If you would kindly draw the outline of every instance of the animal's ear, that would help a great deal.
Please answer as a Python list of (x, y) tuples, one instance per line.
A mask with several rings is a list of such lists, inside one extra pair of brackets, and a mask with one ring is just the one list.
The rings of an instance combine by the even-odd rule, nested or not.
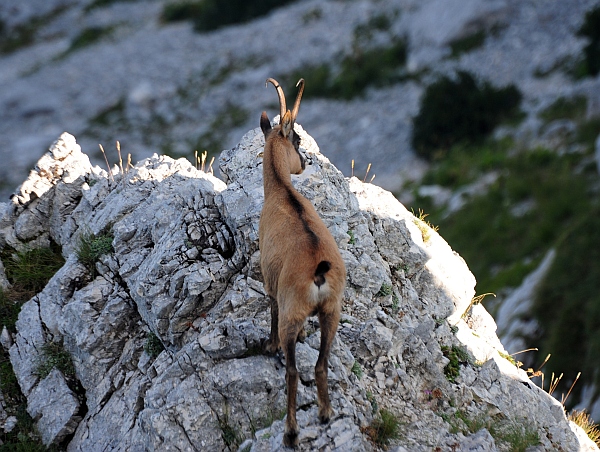
[(293, 130), (293, 122), (292, 113), (288, 110), (284, 115), (282, 119), (281, 120), (281, 132), (284, 137), (291, 137), (290, 131), (291, 133)]
[(268, 134), (270, 133), (272, 129), (270, 121), (267, 115), (266, 111), (263, 111), (261, 115), (260, 122), (260, 126), (266, 140)]

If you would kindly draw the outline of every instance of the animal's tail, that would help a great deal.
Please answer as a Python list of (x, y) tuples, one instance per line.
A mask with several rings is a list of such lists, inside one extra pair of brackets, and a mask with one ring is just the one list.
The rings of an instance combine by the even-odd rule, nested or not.
[(314, 282), (317, 287), (320, 287), (326, 282), (325, 275), (331, 268), (331, 263), (328, 261), (321, 261), (317, 266), (314, 276)]

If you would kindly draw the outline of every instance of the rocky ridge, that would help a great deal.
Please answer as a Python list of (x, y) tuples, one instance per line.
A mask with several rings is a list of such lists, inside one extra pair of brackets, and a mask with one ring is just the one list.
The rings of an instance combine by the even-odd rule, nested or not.
[[(285, 403), (284, 358), (262, 356), (259, 343), (268, 334), (269, 310), (259, 268), (258, 223), (263, 198), (260, 154), (264, 141), (259, 129), (253, 129), (233, 149), (222, 153), (218, 164), (224, 180), (197, 169), (186, 160), (154, 155), (122, 173), (116, 166), (110, 174), (92, 164), (71, 135), (64, 133), (49, 149), (9, 203), (0, 204), (0, 247), (13, 250), (58, 243), (66, 262), (41, 292), (23, 305), (14, 337), (3, 340), (31, 414), (45, 444), (61, 443), (70, 451), (121, 450), (280, 450), (284, 424), (279, 418)], [(317, 320), (308, 320), (306, 342), (297, 344), (300, 379), (298, 400), (301, 450), (376, 450), (369, 429), (384, 408), (399, 421), (401, 435), (390, 444), (395, 451), (465, 450), (509, 450), (499, 430), (534, 431), (540, 443), (531, 450), (597, 450), (580, 428), (567, 421), (561, 404), (530, 382), (526, 374), (509, 362), (495, 332), (496, 324), (481, 304), (471, 304), (475, 282), (464, 261), (429, 227), (406, 210), (389, 192), (354, 178), (345, 178), (320, 151), (315, 141), (297, 125), (308, 161), (307, 170), (293, 180), (296, 188), (312, 201), (338, 243), (349, 272), (343, 314), (332, 352), (329, 381), (335, 415), (328, 425), (318, 425), (313, 369), (318, 352), (319, 332)], [(35, 371), (45, 343), (61, 343), (73, 361), (79, 393), (57, 368), (42, 380)], [(113, 250), (100, 258), (93, 273), (77, 259), (78, 242), (88, 234), (111, 234)], [(144, 346), (154, 334), (166, 349), (152, 357)], [(447, 351), (460, 349), (468, 356), (453, 365)], [(482, 420), (477, 428), (470, 420)]]
[[(377, 184), (396, 192), (407, 178), (418, 179), (426, 165), (410, 151), (411, 120), (418, 112), (420, 99), (425, 87), (439, 76), (466, 70), (499, 86), (514, 83), (524, 95), (524, 109), (529, 115), (515, 133), (524, 142), (538, 141), (544, 130), (536, 114), (559, 97), (586, 96), (590, 115), (599, 113), (598, 78), (574, 81), (559, 69), (563, 62), (580, 53), (586, 42), (575, 34), (595, 0), (537, 2), (530, 0), (427, 0), (343, 1), (301, 0), (251, 22), (203, 34), (195, 33), (189, 23), (166, 24), (159, 19), (166, 0), (137, 2), (115, 1), (93, 9), (94, 0), (5, 0), (0, 6), (0, 20), (7, 31), (22, 26), (34, 28), (32, 44), (0, 57), (0, 125), (0, 132), (12, 145), (0, 170), (0, 179), (9, 182), (0, 188), (0, 195), (5, 196), (17, 185), (48, 144), (65, 129), (74, 133), (87, 153), (98, 163), (98, 142), (108, 145), (118, 139), (136, 160), (167, 149), (173, 154), (191, 156), (195, 148), (202, 151), (213, 128), (226, 122), (232, 105), (240, 117), (220, 135), (211, 137), (223, 143), (223, 148), (235, 145), (240, 135), (255, 124), (260, 111), (272, 101), (271, 92), (257, 89), (270, 77), (332, 63), (353, 52), (358, 30), (368, 28), (369, 21), (385, 16), (390, 21), (388, 30), (369, 30), (372, 40), (367, 46), (388, 45), (392, 39), (407, 39), (406, 80), (382, 89), (373, 88), (349, 101), (332, 99), (306, 99), (303, 105), (304, 123), (319, 141), (330, 143), (329, 158), (348, 176), (352, 159), (360, 175), (371, 161)], [(480, 47), (452, 58), (450, 43), (477, 32), (486, 33), (485, 41)], [(70, 46), (86, 29), (105, 30), (102, 39), (73, 51)], [(293, 53), (294, 58), (276, 58), (283, 48)]]

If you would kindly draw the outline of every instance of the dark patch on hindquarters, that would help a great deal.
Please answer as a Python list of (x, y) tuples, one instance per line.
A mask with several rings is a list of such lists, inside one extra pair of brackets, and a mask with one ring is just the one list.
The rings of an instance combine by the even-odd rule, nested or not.
[(331, 263), (328, 261), (321, 261), (317, 266), (316, 270), (315, 271), (314, 282), (317, 286), (318, 287), (322, 286), (326, 281), (325, 277), (324, 275), (329, 271), (331, 267)]

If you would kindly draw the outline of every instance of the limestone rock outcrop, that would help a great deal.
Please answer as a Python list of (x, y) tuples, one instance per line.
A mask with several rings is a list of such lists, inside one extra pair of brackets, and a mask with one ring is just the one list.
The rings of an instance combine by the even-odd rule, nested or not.
[[(0, 248), (14, 250), (57, 243), (66, 261), (44, 289), (23, 305), (9, 352), (13, 368), (45, 445), (62, 441), (69, 451), (233, 450), (268, 451), (282, 449), (285, 386), (283, 356), (270, 357), (260, 354), (260, 341), (268, 335), (270, 313), (259, 267), (258, 223), (262, 202), (262, 133), (257, 128), (247, 133), (236, 148), (223, 152), (218, 162), (222, 179), (196, 169), (187, 160), (155, 155), (123, 173), (115, 168), (110, 174), (91, 164), (72, 136), (64, 133), (41, 160), (9, 203), (0, 204)], [(337, 241), (348, 270), (342, 318), (330, 360), (329, 382), (335, 415), (327, 426), (318, 424), (313, 370), (318, 353), (320, 331), (315, 317), (307, 320), (307, 341), (297, 344), (300, 379), (298, 398), (301, 450), (377, 450), (371, 425), (384, 409), (398, 421), (400, 436), (390, 442), (396, 451), (467, 450), (507, 450), (506, 438), (497, 432), (512, 430), (532, 432), (540, 440), (536, 450), (597, 450), (580, 430), (568, 422), (561, 404), (530, 382), (527, 374), (505, 359), (494, 321), (481, 305), (472, 304), (475, 281), (464, 261), (429, 226), (406, 210), (389, 192), (354, 178), (345, 178), (319, 150), (314, 140), (296, 124), (307, 159), (307, 170), (292, 182), (314, 205)], [(71, 357), (77, 382), (75, 389), (57, 369), (41, 380), (35, 368), (47, 343), (61, 344)], [(92, 270), (77, 259), (80, 240), (103, 234), (112, 237), (112, 250), (102, 255)], [(147, 343), (157, 337), (164, 351), (151, 354)], [(455, 359), (452, 350), (460, 350), (463, 358)]]

